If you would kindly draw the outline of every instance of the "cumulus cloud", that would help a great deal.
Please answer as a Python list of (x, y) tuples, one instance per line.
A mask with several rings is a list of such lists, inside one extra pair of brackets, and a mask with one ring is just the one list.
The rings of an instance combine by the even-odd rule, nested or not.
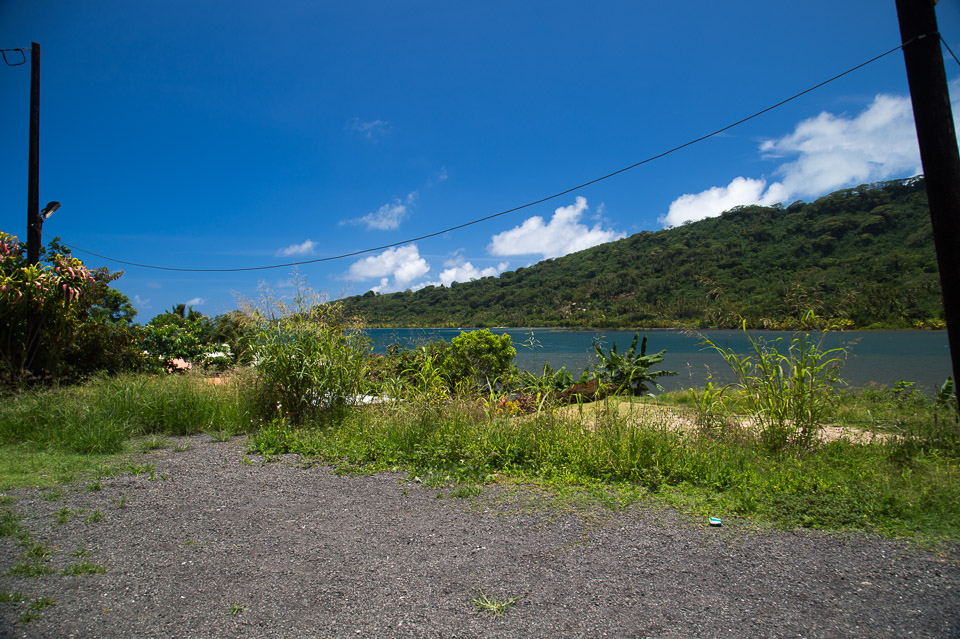
[(390, 248), (377, 255), (367, 257), (353, 263), (345, 275), (346, 279), (360, 282), (374, 280), (379, 280), (379, 284), (371, 288), (376, 292), (388, 292), (407, 289), (413, 281), (427, 274), (431, 266), (420, 256), (416, 243), (405, 246)]
[[(715, 216), (737, 205), (769, 205), (804, 197), (815, 197), (841, 188), (908, 175), (918, 174), (922, 171), (909, 97), (880, 94), (859, 114), (852, 117), (823, 112), (798, 124), (793, 132), (780, 138), (763, 142), (759, 149), (766, 159), (794, 158), (780, 165), (773, 173), (779, 180), (768, 184), (764, 178), (737, 177), (724, 187), (714, 187), (699, 193), (683, 195), (672, 202), (667, 214), (659, 220), (666, 226), (675, 226), (684, 222)], [(960, 83), (954, 82), (951, 88), (956, 95)], [(960, 101), (953, 100), (954, 111), (960, 106)]]
[(196, 306), (200, 306), (206, 304), (207, 300), (206, 298), (196, 297), (187, 301), (186, 304), (187, 307)]
[(309, 239), (299, 244), (294, 244), (279, 250), (276, 255), (285, 257), (292, 256), (299, 256), (312, 254), (317, 243)]
[(147, 309), (151, 308), (151, 303), (150, 305), (151, 300), (150, 298), (144, 299), (138, 295), (134, 295), (133, 302), (136, 306), (143, 309)]
[(603, 243), (623, 238), (626, 234), (603, 228), (601, 221), (591, 228), (581, 223), (580, 218), (588, 210), (587, 199), (579, 195), (573, 205), (557, 208), (551, 220), (547, 223), (539, 216), (528, 218), (521, 225), (493, 236), (488, 247), (490, 254), (501, 256), (540, 254), (545, 258), (558, 257)]
[(378, 119), (371, 121), (363, 121), (355, 117), (350, 122), (350, 129), (360, 134), (370, 141), (375, 141), (389, 132), (391, 126), (390, 122)]
[(881, 180), (908, 173), (915, 174), (922, 172), (910, 99), (902, 96), (878, 95), (862, 113), (852, 119), (825, 112), (798, 124), (793, 133), (778, 139), (764, 142), (759, 149), (773, 157), (798, 156), (796, 160), (782, 165), (775, 173), (782, 177), (781, 184), (785, 192), (791, 196), (817, 195), (849, 185)]
[(715, 216), (738, 205), (759, 204), (773, 204), (782, 200), (778, 199), (770, 200), (767, 196), (768, 191), (778, 194), (782, 190), (773, 186), (768, 190), (766, 180), (737, 177), (727, 187), (714, 187), (696, 194), (684, 194), (672, 202), (666, 216), (659, 220), (667, 226), (676, 226), (688, 221), (692, 221)]
[(398, 197), (389, 203), (382, 205), (378, 210), (357, 218), (341, 221), (339, 225), (350, 224), (358, 224), (365, 225), (368, 230), (393, 230), (398, 228), (403, 220), (408, 216), (411, 207), (416, 201), (418, 197), (418, 191), (411, 191), (402, 202)]
[(430, 285), (437, 286), (441, 285), (449, 287), (454, 282), (466, 282), (487, 277), (497, 277), (509, 267), (509, 262), (501, 262), (495, 266), (480, 269), (473, 265), (470, 261), (466, 261), (461, 255), (444, 263), (445, 269), (440, 272), (438, 280), (422, 283), (412, 288), (416, 290)]

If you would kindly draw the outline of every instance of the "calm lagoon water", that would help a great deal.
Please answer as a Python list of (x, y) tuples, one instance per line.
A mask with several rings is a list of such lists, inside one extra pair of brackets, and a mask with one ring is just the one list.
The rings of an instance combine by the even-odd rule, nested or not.
[[(848, 332), (826, 334), (824, 348), (843, 347), (847, 348), (847, 359), (842, 376), (851, 387), (863, 387), (875, 383), (889, 388), (899, 380), (915, 381), (917, 387), (929, 392), (936, 388), (951, 374), (946, 331), (908, 332)], [(490, 329), (497, 334), (509, 333), (517, 350), (516, 363), (521, 369), (539, 372), (548, 361), (555, 368), (565, 366), (577, 375), (586, 367), (595, 368), (596, 356), (591, 346), (595, 341), (606, 349), (616, 343), (619, 351), (628, 350), (634, 331), (569, 331), (541, 328), (512, 329)], [(718, 344), (731, 347), (738, 353), (747, 353), (750, 345), (742, 332), (717, 330), (701, 331), (697, 333), (675, 330), (651, 329), (648, 333), (648, 354), (667, 349), (662, 369), (676, 371), (678, 375), (660, 380), (664, 387), (671, 390), (703, 385), (709, 372), (722, 382), (733, 381), (726, 365), (717, 353), (698, 345), (701, 334)], [(459, 329), (368, 329), (376, 353), (383, 353), (388, 345), (398, 343), (407, 348), (442, 339), (449, 341), (461, 333)], [(781, 339), (783, 353), (793, 336), (792, 332), (758, 331), (750, 334), (766, 341)]]

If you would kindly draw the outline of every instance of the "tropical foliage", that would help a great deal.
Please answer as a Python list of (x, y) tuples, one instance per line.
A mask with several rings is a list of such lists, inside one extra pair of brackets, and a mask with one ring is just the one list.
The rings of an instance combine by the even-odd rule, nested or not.
[(43, 260), (37, 264), (27, 264), (25, 245), (14, 236), (0, 232), (0, 381), (17, 386), (30, 381), (47, 381), (75, 378), (99, 370), (114, 371), (125, 368), (135, 368), (141, 363), (136, 337), (123, 323), (109, 322), (110, 314), (103, 305), (110, 300), (123, 302), (110, 293), (109, 283), (120, 277), (121, 273), (111, 273), (104, 268), (89, 270), (54, 240), (42, 253)]
[(648, 383), (652, 383), (658, 390), (663, 391), (663, 387), (654, 380), (662, 377), (677, 375), (674, 371), (651, 371), (650, 368), (663, 362), (666, 349), (652, 355), (646, 355), (648, 336), (644, 334), (639, 354), (635, 352), (640, 332), (636, 332), (629, 348), (625, 353), (618, 353), (616, 342), (606, 354), (598, 344), (593, 345), (598, 358), (597, 375), (602, 381), (612, 386), (615, 392), (639, 395), (649, 392)]

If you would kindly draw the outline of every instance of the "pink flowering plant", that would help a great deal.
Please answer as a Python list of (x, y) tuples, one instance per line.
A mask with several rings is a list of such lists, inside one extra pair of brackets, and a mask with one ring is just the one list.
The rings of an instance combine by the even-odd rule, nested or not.
[[(16, 385), (39, 379), (58, 379), (62, 375), (66, 354), (76, 350), (78, 335), (87, 319), (90, 307), (101, 299), (108, 283), (119, 277), (121, 273), (111, 274), (105, 269), (90, 270), (67, 253), (46, 250), (43, 262), (33, 265), (27, 263), (24, 246), (17, 237), (0, 231), (0, 375), (7, 382)], [(50, 247), (57, 249), (55, 241)]]

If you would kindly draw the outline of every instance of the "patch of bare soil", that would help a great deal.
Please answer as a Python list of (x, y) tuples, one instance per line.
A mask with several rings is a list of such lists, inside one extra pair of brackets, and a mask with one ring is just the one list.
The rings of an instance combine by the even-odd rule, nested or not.
[[(652, 404), (637, 403), (621, 399), (610, 399), (603, 401), (562, 407), (558, 410), (566, 417), (582, 419), (585, 425), (592, 428), (606, 411), (615, 411), (619, 417), (635, 423), (640, 423), (687, 431), (694, 431), (700, 428), (691, 412), (675, 408)], [(853, 443), (864, 444), (884, 442), (896, 435), (871, 431), (848, 426), (827, 425), (821, 427), (819, 434), (820, 440), (826, 442), (845, 439)], [(749, 417), (727, 425), (732, 428), (755, 429), (755, 423)]]

